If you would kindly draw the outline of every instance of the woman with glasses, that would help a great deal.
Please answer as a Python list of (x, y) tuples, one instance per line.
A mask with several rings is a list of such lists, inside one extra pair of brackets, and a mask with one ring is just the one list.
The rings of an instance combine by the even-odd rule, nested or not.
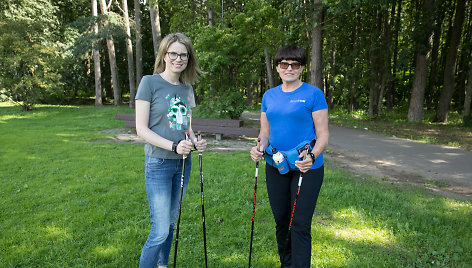
[[(323, 92), (318, 88), (301, 81), (300, 76), (306, 64), (306, 56), (303, 50), (295, 46), (284, 46), (276, 52), (275, 59), (276, 69), (282, 81), (281, 85), (268, 90), (263, 96), (261, 107), (261, 127), (260, 131), (261, 145), (260, 149), (253, 147), (250, 152), (253, 161), (259, 161), (264, 153), (266, 162), (266, 184), (270, 203), (276, 226), (276, 237), (280, 259), (283, 267), (310, 267), (311, 251), (311, 223), (324, 175), (323, 156), (322, 152), (327, 146), (329, 138), (327, 104)], [(292, 217), (292, 211), (294, 207), (294, 200), (297, 193), (300, 173), (304, 174), (296, 205), (296, 209)], [(310, 150), (304, 160), (299, 160), (306, 145)], [(289, 225), (291, 235), (288, 237)]]
[[(139, 267), (167, 267), (169, 255), (173, 238), (173, 228), (178, 212), (183, 161), (185, 161), (184, 184), (184, 192), (187, 187), (191, 168), (191, 157), (183, 159), (183, 155), (188, 155), (193, 147), (200, 152), (206, 151), (206, 140), (197, 141), (191, 126), (191, 109), (195, 107), (194, 93), (192, 85), (198, 78), (200, 71), (196, 61), (193, 46), (188, 37), (181, 33), (168, 34), (161, 42), (155, 62), (154, 74), (145, 76), (141, 80), (136, 96), (136, 130), (138, 135), (146, 141), (144, 148), (145, 156), (145, 184), (149, 204), (151, 225), (150, 233), (142, 249)], [(189, 132), (189, 140), (186, 140), (185, 132)]]

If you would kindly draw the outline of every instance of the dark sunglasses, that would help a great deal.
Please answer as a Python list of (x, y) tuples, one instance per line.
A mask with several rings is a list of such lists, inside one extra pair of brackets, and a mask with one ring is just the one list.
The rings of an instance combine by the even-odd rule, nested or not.
[(297, 62), (290, 63), (286, 62), (279, 62), (279, 67), (282, 69), (288, 69), (288, 68), (290, 65), (293, 70), (297, 70), (300, 69), (301, 65), (301, 63)]

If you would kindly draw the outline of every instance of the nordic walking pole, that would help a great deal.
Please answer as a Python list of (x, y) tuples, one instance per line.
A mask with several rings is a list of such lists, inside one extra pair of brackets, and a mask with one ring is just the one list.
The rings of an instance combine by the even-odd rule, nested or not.
[[(291, 228), (297, 202), (299, 195), (304, 173), (300, 172), (300, 174), (298, 184), (298, 188), (295, 196), (292, 210), (289, 224), (287, 236), (286, 238), (284, 250), (282, 258), (282, 267), (284, 267), (286, 254), (287, 253), (287, 249), (289, 245), (291, 237)], [(303, 160), (305, 159), (308, 152), (309, 147), (308, 143), (304, 148), (302, 154), (303, 154), (301, 158)]]
[[(207, 267), (207, 251), (206, 236), (205, 219), (204, 200), (203, 181), (202, 162), (202, 152), (199, 152), (199, 158), (200, 176), (201, 196), (202, 217), (203, 231), (204, 251), (205, 263), (205, 267)], [(202, 137), (201, 134), (201, 130), (198, 130), (197, 135), (197, 140), (201, 142)]]
[[(253, 203), (252, 220), (251, 232), (250, 241), (249, 263), (249, 268), (251, 267), (252, 246), (253, 241), (254, 221), (255, 216), (256, 196), (257, 189), (258, 171), (259, 161), (256, 162), (255, 174), (254, 193)], [(260, 148), (260, 143), (261, 139), (262, 138), (258, 137), (257, 144), (257, 148), (258, 152)]]
[[(174, 257), (173, 266), (174, 268), (176, 267), (177, 253), (178, 242), (179, 234), (179, 228), (181, 216), (181, 210), (183, 195), (184, 186), (185, 168), (185, 161), (187, 157), (187, 155), (183, 154), (182, 157), (183, 162), (182, 164), (182, 168), (180, 195), (179, 203), (178, 216), (177, 227), (176, 231), (175, 246)], [(189, 133), (185, 131), (185, 139), (188, 140)]]

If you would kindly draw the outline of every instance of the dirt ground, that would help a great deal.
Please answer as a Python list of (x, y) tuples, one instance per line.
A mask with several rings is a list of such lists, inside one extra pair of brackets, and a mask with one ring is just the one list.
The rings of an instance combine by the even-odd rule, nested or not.
[[(407, 187), (413, 185), (423, 188), (426, 192), (450, 198), (466, 200), (472, 200), (472, 189), (463, 185), (456, 185), (453, 183), (446, 184), (436, 183), (427, 180), (424, 176), (428, 172), (404, 167), (400, 170), (394, 167), (391, 164), (378, 161), (367, 156), (355, 153), (330, 145), (327, 149), (325, 155), (326, 166), (343, 169), (353, 173), (356, 176), (364, 178), (383, 178), (385, 183), (396, 184), (402, 187)], [(204, 137), (207, 141), (209, 150), (222, 152), (241, 151), (249, 151), (256, 141), (256, 138), (249, 138), (233, 136), (226, 136), (221, 140), (216, 140), (214, 135), (209, 135)], [(112, 138), (97, 142), (133, 143), (142, 144), (145, 142), (135, 134), (134, 130), (128, 129), (110, 129), (101, 131), (101, 133), (112, 136)]]

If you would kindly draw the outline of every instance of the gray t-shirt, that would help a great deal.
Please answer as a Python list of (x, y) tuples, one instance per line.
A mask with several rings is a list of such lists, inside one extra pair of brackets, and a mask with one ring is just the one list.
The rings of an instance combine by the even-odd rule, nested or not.
[[(190, 123), (190, 110), (195, 107), (195, 101), (193, 89), (191, 85), (186, 86), (182, 84), (174, 85), (166, 81), (158, 74), (153, 75), (147, 75), (143, 77), (139, 85), (135, 99), (143, 100), (150, 102), (149, 128), (163, 138), (177, 142), (185, 138), (185, 132), (188, 131)], [(158, 158), (173, 159), (180, 159), (180, 156), (171, 151), (146, 143), (144, 147), (145, 155)]]

